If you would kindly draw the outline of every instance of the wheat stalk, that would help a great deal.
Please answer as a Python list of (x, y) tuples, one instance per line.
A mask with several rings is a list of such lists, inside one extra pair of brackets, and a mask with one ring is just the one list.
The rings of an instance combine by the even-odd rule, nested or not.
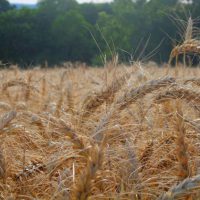
[(60, 91), (60, 93), (58, 101), (56, 105), (55, 114), (57, 117), (60, 117), (60, 115), (62, 107), (64, 96), (62, 91)]
[(141, 195), (142, 186), (138, 171), (139, 167), (138, 166), (138, 162), (137, 160), (135, 151), (133, 147), (128, 139), (126, 139), (125, 148), (127, 149), (129, 160), (131, 164), (131, 176), (133, 177), (134, 185), (136, 192), (137, 193), (133, 195), (136, 196), (138, 200), (142, 200), (142, 193)]
[(31, 73), (29, 73), (27, 79), (26, 83), (28, 84), (26, 85), (30, 87), (28, 87), (26, 87), (25, 92), (25, 99), (27, 102), (30, 98), (31, 92), (30, 88), (31, 83), (33, 74)]
[(42, 97), (45, 97), (46, 93), (46, 88), (47, 90), (46, 85), (47, 85), (46, 82), (46, 77), (43, 77), (42, 80), (41, 87), (41, 91)]
[(69, 83), (66, 90), (67, 100), (67, 110), (73, 114), (74, 108), (74, 99), (72, 91), (73, 89), (72, 90), (72, 85), (73, 84)]

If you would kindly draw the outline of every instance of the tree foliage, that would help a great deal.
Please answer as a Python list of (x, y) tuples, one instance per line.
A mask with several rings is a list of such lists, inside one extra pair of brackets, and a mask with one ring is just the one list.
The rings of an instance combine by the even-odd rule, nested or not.
[(0, 0), (0, 13), (7, 11), (14, 8), (15, 7), (11, 6), (7, 0)]

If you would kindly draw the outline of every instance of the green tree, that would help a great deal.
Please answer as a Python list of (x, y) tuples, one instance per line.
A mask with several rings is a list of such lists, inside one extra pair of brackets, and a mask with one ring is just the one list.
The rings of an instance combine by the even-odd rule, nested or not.
[[(193, 4), (184, 4), (177, 0), (115, 0), (111, 3), (97, 4), (79, 4), (74, 0), (41, 0), (36, 9), (12, 9), (6, 0), (0, 0), (0, 60), (7, 62), (13, 62), (31, 64), (44, 62), (46, 59), (52, 64), (59, 63), (65, 61), (81, 61), (89, 63), (96, 62), (99, 52), (97, 46), (101, 47), (101, 51), (109, 60), (116, 52), (121, 55), (120, 59), (131, 59), (128, 55), (133, 54), (137, 59), (141, 53), (144, 58), (163, 40), (158, 52), (152, 59), (163, 62), (168, 60), (169, 53), (172, 47), (172, 43), (168, 38), (175, 38), (177, 29), (168, 18), (175, 13), (179, 16), (184, 16), (184, 10), (190, 9), (193, 18), (199, 16), (200, 0), (193, 0)], [(145, 44), (150, 37), (148, 45)], [(92, 31), (93, 39), (90, 33)]]
[(11, 6), (7, 0), (0, 0), (0, 13), (1, 13), (13, 8), (13, 6)]
[(88, 3), (84, 3), (86, 4), (82, 4), (80, 7), (80, 11), (81, 13), (88, 22), (94, 25), (96, 22), (98, 18), (98, 9), (96, 5), (94, 4)]
[(40, 35), (40, 31), (38, 25), (37, 10), (26, 9), (8, 11), (0, 15), (0, 44), (1, 42), (0, 51), (0, 60), (7, 62), (19, 63), (25, 65), (35, 64), (41, 61), (39, 58), (42, 51), (43, 53), (42, 45), (42, 41)]
[(111, 59), (112, 56), (116, 53), (120, 54), (121, 52), (122, 54), (122, 50), (129, 51), (131, 47), (130, 38), (131, 31), (124, 23), (123, 25), (123, 20), (121, 20), (115, 16), (113, 15), (106, 14), (105, 12), (101, 12), (100, 14), (99, 12), (99, 17), (97, 23), (97, 39), (102, 50), (107, 59)]
[(58, 52), (54, 58), (55, 60), (60, 61), (77, 61), (90, 62), (90, 59), (93, 53), (93, 48), (94, 46), (92, 42), (91, 44), (91, 37), (88, 31), (89, 28), (90, 30), (90, 25), (84, 18), (81, 14), (74, 10), (71, 10), (63, 15), (59, 15), (54, 21), (52, 25), (52, 38), (54, 42), (54, 49), (57, 53)]
[(50, 12), (52, 16), (53, 15), (56, 14), (60, 14), (64, 12), (66, 12), (70, 10), (74, 9), (78, 7), (78, 2), (77, 4), (76, 0), (40, 0), (39, 3), (39, 8), (42, 9), (42, 12)]

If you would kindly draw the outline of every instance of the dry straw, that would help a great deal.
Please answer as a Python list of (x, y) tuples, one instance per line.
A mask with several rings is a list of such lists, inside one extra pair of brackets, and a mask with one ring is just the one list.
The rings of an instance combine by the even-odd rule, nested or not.
[[(198, 77), (200, 72), (198, 68), (181, 69), (176, 75), (173, 68), (169, 68), (169, 74), (175, 74), (174, 77), (165, 77), (165, 70), (148, 64), (144, 73), (151, 75), (142, 80), (138, 78), (138, 74), (133, 72), (135, 67), (99, 68), (91, 68), (78, 65), (76, 69), (67, 70), (58, 68), (42, 70), (18, 71), (18, 79), (14, 77), (13, 70), (2, 70), (1, 76), (3, 80), (5, 92), (0, 98), (0, 108), (1, 113), (0, 124), (0, 198), (9, 199), (12, 195), (14, 199), (71, 199), (75, 200), (110, 199), (144, 200), (167, 199), (199, 199), (200, 177), (188, 178), (200, 173), (200, 155), (199, 150), (200, 138), (199, 113), (192, 109), (188, 109), (190, 105), (198, 107), (200, 102), (199, 82)], [(40, 92), (38, 98), (31, 98), (34, 91), (27, 93), (27, 101), (18, 101), (13, 94), (22, 94), (34, 84), (34, 88), (39, 88)], [(85, 96), (103, 85), (106, 88), (89, 98), (87, 102), (82, 102)], [(91, 76), (97, 82), (84, 81)], [(191, 38), (192, 33), (188, 29), (187, 38)], [(62, 75), (65, 70), (68, 74), (66, 76)], [(11, 96), (5, 96), (7, 91)], [(43, 105), (48, 101), (46, 107)]]

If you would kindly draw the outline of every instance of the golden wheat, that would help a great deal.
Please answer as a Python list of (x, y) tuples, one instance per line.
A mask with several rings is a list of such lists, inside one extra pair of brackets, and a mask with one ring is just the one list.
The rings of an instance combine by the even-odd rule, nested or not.
[(25, 71), (17, 69), (13, 70), (5, 69), (1, 71), (4, 75), (1, 87), (2, 94), (0, 98), (0, 145), (0, 199), (56, 199), (60, 200), (67, 199), (88, 199), (92, 200), (117, 199), (151, 200), (158, 199), (199, 199), (198, 177), (200, 173), (200, 158), (199, 147), (200, 139), (199, 114), (200, 92), (197, 78), (193, 75), (200, 76), (199, 68), (169, 68), (167, 78), (165, 68), (158, 68), (150, 64), (141, 66), (146, 78), (141, 78), (141, 69), (134, 65), (127, 67), (118, 65), (114, 67), (112, 63), (108, 63), (106, 68), (90, 68), (77, 63), (75, 68), (62, 69), (62, 68), (30, 70)]

